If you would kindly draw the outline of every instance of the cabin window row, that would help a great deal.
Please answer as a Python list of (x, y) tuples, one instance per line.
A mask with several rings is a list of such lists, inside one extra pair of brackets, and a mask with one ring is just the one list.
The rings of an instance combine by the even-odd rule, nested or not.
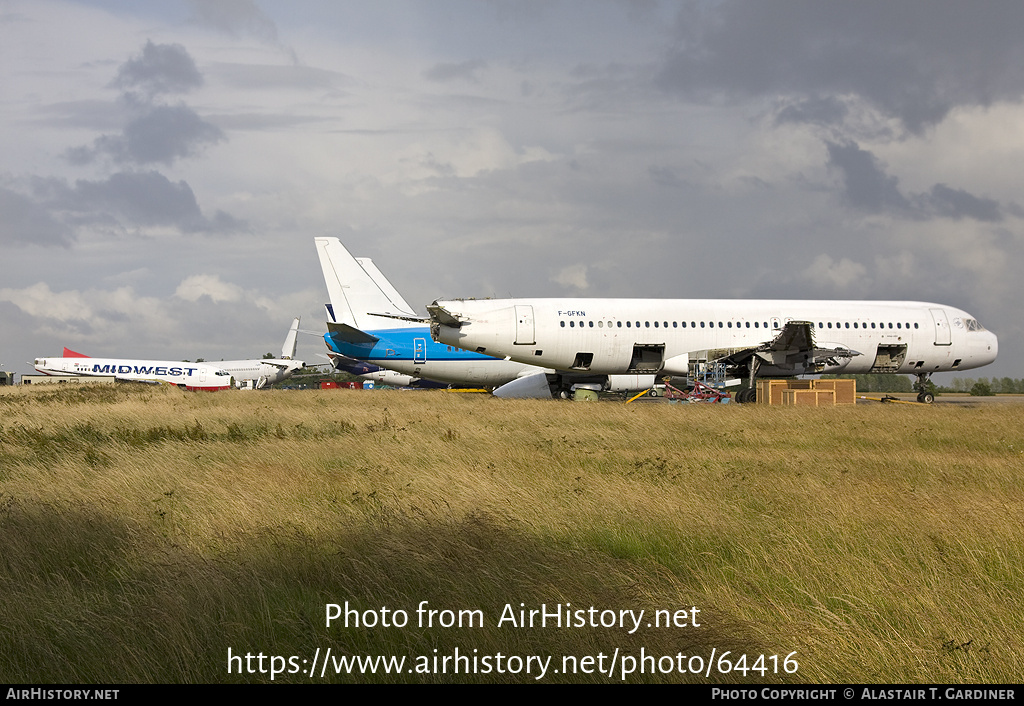
[[(606, 327), (611, 328), (642, 328), (688, 328), (688, 321), (679, 322), (655, 321), (654, 322), (626, 321), (607, 322), (600, 320), (596, 322), (592, 321), (580, 321), (570, 320), (567, 327), (577, 327), (584, 328), (585, 326), (602, 328)], [(716, 322), (690, 321), (689, 328), (716, 328)], [(745, 328), (769, 328), (769, 323), (753, 322), (745, 322)], [(717, 328), (734, 328), (734, 322), (718, 322)], [(735, 328), (743, 328), (744, 322), (736, 322)], [(560, 320), (560, 326), (564, 328), (568, 323), (564, 320)]]
[[(833, 326), (833, 322), (818, 322), (819, 329), (826, 328), (830, 329), (834, 328), (859, 329), (886, 329), (911, 329), (911, 323), (897, 322), (895, 324), (892, 322), (879, 323), (871, 322), (870, 325), (866, 322), (849, 322), (836, 322)], [(913, 325), (913, 329), (919, 329), (919, 325), (916, 321)]]
[[(606, 322), (602, 320), (594, 321), (570, 321), (560, 320), (560, 326), (573, 328), (577, 327), (602, 328), (606, 327), (629, 328), (669, 328), (670, 324), (666, 321), (643, 322), (637, 321), (626, 321)], [(919, 323), (889, 322), (884, 323), (850, 322), (818, 322), (819, 329), (839, 329), (843, 328), (850, 329), (911, 329), (919, 329)], [(717, 321), (717, 328), (769, 328), (768, 322), (727, 322)], [(689, 328), (716, 328), (716, 321), (690, 321)], [(684, 321), (680, 322), (672, 321), (671, 328), (688, 328), (688, 322)]]

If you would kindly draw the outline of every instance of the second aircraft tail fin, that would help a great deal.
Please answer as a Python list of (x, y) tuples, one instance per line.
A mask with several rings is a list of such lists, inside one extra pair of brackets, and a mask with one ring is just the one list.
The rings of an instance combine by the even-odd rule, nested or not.
[(290, 360), (294, 358), (296, 351), (298, 329), (299, 331), (300, 318), (296, 317), (293, 321), (282, 347), (281, 355), (282, 359)]

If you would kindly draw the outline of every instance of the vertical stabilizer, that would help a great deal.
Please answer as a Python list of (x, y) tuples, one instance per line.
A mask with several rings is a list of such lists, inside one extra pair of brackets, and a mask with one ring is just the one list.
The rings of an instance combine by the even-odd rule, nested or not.
[(387, 314), (403, 316), (414, 315), (408, 305), (371, 262), (365, 259), (366, 266), (352, 256), (336, 237), (317, 237), (315, 241), (331, 303), (330, 310), (335, 322), (347, 324), (362, 330), (413, 325), (403, 322), (370, 316), (372, 314)]
[(393, 310), (387, 313), (400, 313), (409, 316), (415, 317), (416, 313), (387, 279), (380, 271), (370, 258), (355, 258), (366, 273), (379, 288), (384, 295), (390, 300)]
[(300, 318), (296, 317), (293, 321), (285, 340), (282, 348), (281, 357), (288, 360), (294, 359), (297, 343), (297, 335), (300, 322)]

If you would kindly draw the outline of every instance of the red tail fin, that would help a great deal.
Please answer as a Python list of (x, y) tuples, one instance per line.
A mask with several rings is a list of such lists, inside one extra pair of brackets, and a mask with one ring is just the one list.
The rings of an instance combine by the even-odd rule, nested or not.
[(88, 358), (89, 356), (76, 352), (64, 346), (63, 357), (68, 358)]

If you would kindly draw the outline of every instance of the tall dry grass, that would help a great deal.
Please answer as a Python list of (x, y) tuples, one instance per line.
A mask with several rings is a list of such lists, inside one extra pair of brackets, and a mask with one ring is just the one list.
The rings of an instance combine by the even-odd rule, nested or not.
[[(317, 647), (345, 654), (462, 654), (552, 655), (558, 669), (563, 655), (628, 653), (750, 656), (797, 653), (797, 674), (711, 674), (718, 681), (883, 682), (1017, 682), (1024, 662), (1020, 602), (1024, 572), (1022, 481), (1024, 438), (1014, 407), (878, 406), (828, 409), (518, 401), (439, 393), (321, 391), (200, 394), (121, 387), (2, 391), (0, 402), (0, 682), (208, 682), (269, 680), (269, 675), (228, 673), (227, 652), (312, 657)], [(520, 629), (495, 626), (505, 604), (533, 608), (567, 602), (578, 608), (701, 610), (699, 629)], [(347, 602), (363, 610), (416, 608), (481, 609), (488, 620), (483, 628), (325, 628), (325, 604)], [(327, 681), (529, 681), (531, 677), (493, 674), (475, 677), (440, 675), (328, 676)], [(628, 681), (705, 681), (704, 676), (633, 675)], [(605, 676), (549, 674), (545, 681), (614, 681)], [(309, 676), (284, 674), (278, 681), (310, 681)]]

